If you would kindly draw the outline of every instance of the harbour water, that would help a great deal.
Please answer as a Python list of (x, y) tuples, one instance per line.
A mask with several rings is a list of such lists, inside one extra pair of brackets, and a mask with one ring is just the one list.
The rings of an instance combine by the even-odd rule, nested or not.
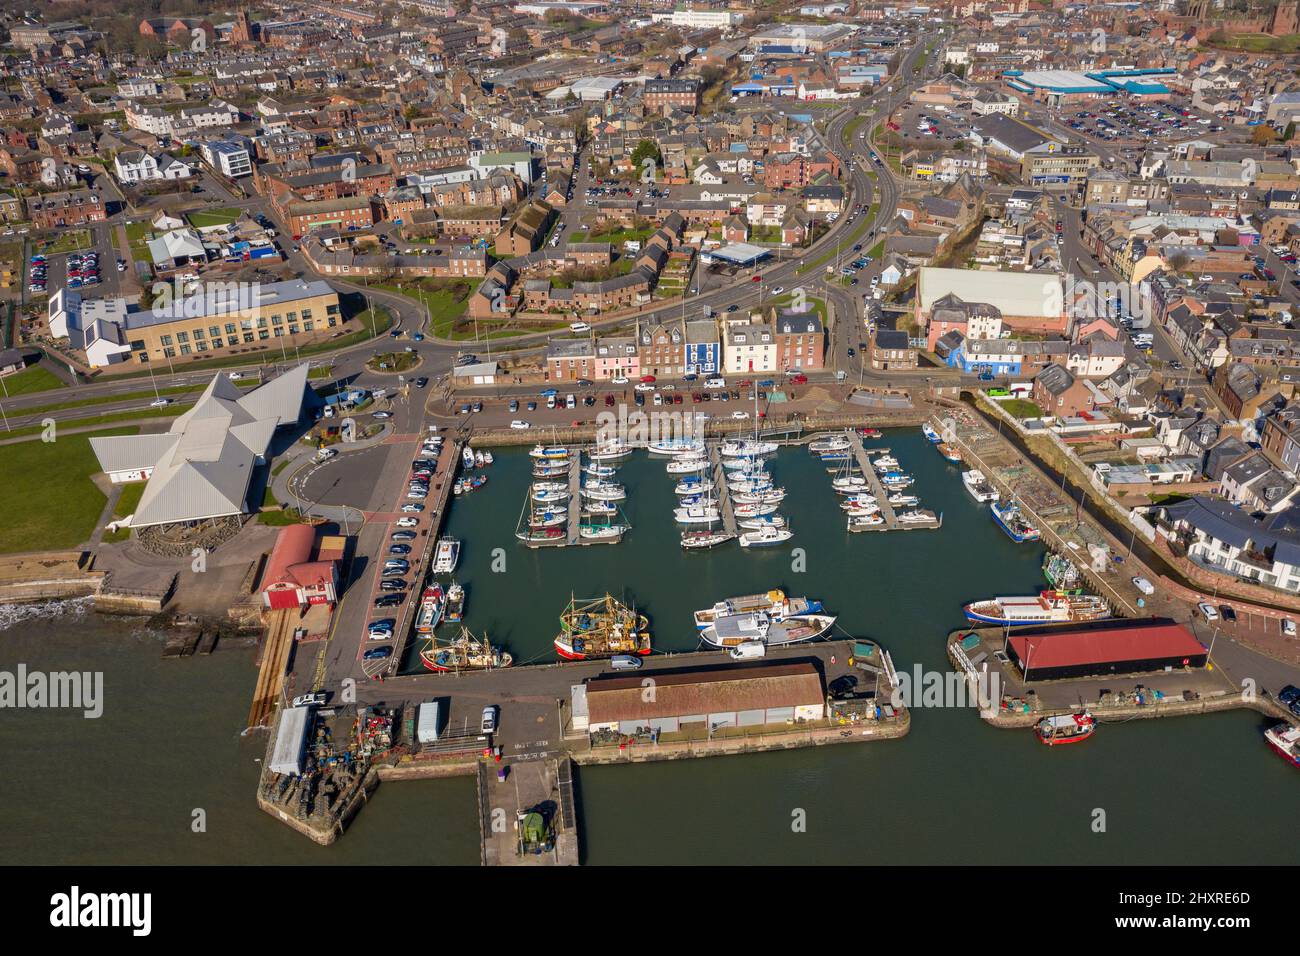
[[(1086, 746), (1044, 749), (1030, 733), (988, 728), (971, 709), (914, 708), (911, 733), (902, 741), (683, 762), (583, 769), (578, 779), (585, 863), (722, 863), (1293, 863), (1289, 809), (1295, 804), (1295, 771), (1269, 752), (1260, 738), (1264, 720), (1251, 712), (1105, 725)], [(11, 863), (478, 863), (472, 780), (384, 784), (339, 842), (326, 849), (310, 843), (257, 810), (252, 797), (266, 738), (239, 736), (255, 676), (251, 650), (226, 648), (207, 658), (161, 661), (161, 637), (137, 623), (71, 611), (0, 618), (0, 668), (104, 671), (104, 715), (91, 721), (72, 711), (1, 710), (0, 841)], [(550, 643), (571, 590), (581, 599), (612, 591), (648, 614), (657, 651), (696, 649), (690, 611), (725, 596), (778, 586), (821, 599), (840, 616), (838, 633), (874, 638), (889, 648), (899, 669), (947, 672), (943, 635), (961, 623), (960, 605), (972, 598), (1029, 592), (1041, 585), (1041, 548), (1013, 544), (963, 491), (956, 471), (916, 432), (887, 433), (882, 441), (918, 481), (910, 491), (945, 519), (942, 530), (849, 534), (824, 467), (801, 448), (785, 449), (772, 465), (795, 536), (787, 546), (747, 554), (733, 544), (706, 553), (682, 554), (670, 513), (675, 497), (661, 460), (638, 455), (619, 468), (632, 532), (620, 545), (529, 551), (512, 538), (530, 471), (525, 451), (498, 451), (488, 486), (455, 502), (447, 531), (466, 542), (457, 576), (468, 588), (467, 626), (509, 649), (519, 662), (555, 660)], [(194, 811), (204, 810), (206, 832), (193, 832)], [(795, 569), (793, 547), (804, 548), (806, 564)]]

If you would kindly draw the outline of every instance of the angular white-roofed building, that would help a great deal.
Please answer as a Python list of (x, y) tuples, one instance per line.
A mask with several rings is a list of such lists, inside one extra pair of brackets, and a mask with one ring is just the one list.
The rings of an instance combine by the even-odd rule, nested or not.
[(1064, 288), (1059, 274), (992, 271), (922, 267), (918, 274), (915, 317), (918, 327), (926, 329), (928, 345), (932, 350), (937, 340), (949, 331), (960, 331), (964, 335), (972, 334), (966, 326), (975, 319), (984, 320), (994, 313), (1001, 324), (1012, 330), (1044, 334), (1064, 334), (1068, 321), (1064, 300)]
[(191, 409), (177, 418), (166, 434), (90, 438), (91, 445), (104, 471), (113, 482), (149, 481), (131, 521), (131, 527), (194, 522), (249, 513), (248, 496), (253, 473), (264, 461), (277, 428), (299, 421), (306, 392), (308, 366), (304, 364), (245, 394), (223, 375), (217, 375)]

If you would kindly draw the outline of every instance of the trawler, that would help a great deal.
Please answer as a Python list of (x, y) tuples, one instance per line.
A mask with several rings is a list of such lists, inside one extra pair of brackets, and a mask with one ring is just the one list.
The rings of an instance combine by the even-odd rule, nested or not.
[(710, 608), (695, 611), (693, 617), (697, 630), (703, 630), (720, 618), (748, 613), (761, 612), (776, 620), (820, 615), (824, 614), (824, 607), (820, 601), (802, 597), (790, 597), (781, 589), (775, 588), (768, 591), (724, 599), (717, 602)]
[(572, 597), (561, 617), (561, 633), (554, 638), (554, 646), (560, 657), (570, 660), (580, 660), (628, 654), (647, 655), (651, 652), (651, 639), (646, 618), (607, 594), (603, 597), (579, 602)]
[(1054, 554), (1048, 553), (1044, 559), (1043, 572), (1046, 579), (1055, 590), (1066, 591), (1074, 589), (1080, 585), (1081, 574), (1077, 566), (1067, 558)]
[(730, 648), (747, 641), (758, 641), (769, 647), (802, 642), (821, 636), (834, 624), (835, 616), (825, 614), (813, 614), (779, 619), (760, 611), (720, 617), (700, 631), (702, 640), (713, 647)]
[(940, 454), (947, 460), (954, 463), (959, 463), (963, 460), (960, 452), (953, 446), (947, 443), (940, 443), (935, 446)]
[(971, 602), (962, 608), (968, 619), (989, 624), (1012, 626), (1087, 622), (1105, 619), (1111, 616), (1109, 608), (1102, 598), (1079, 591), (1044, 590), (1036, 596), (999, 597), (984, 601)]
[(464, 588), (453, 580), (447, 589), (446, 602), (444, 610), (444, 621), (454, 623), (461, 621), (463, 617), (466, 594)]
[(425, 668), (434, 672), (451, 672), (463, 670), (484, 670), (511, 666), (513, 660), (512, 655), (491, 645), (486, 635), (480, 641), (466, 628), (462, 626), (460, 636), (443, 645), (431, 641), (428, 647), (421, 650), (420, 657)]
[(435, 583), (423, 591), (420, 608), (417, 615), (415, 628), (418, 633), (425, 634), (431, 633), (437, 626), (441, 619), (445, 606), (445, 595), (441, 584)]
[(1000, 495), (980, 470), (969, 470), (962, 473), (962, 481), (969, 494), (978, 502), (982, 503), (998, 501)]
[(927, 440), (933, 443), (938, 443), (943, 440), (941, 435), (928, 422), (922, 424), (922, 431)]
[(448, 574), (453, 573), (458, 562), (461, 546), (459, 540), (447, 536), (438, 540), (432, 566), (432, 573), (437, 574)]
[(1265, 738), (1269, 746), (1281, 757), (1295, 767), (1300, 768), (1300, 728), (1283, 723), (1269, 729), (1265, 733)]
[(1011, 539), (1017, 543), (1039, 540), (1041, 532), (1026, 519), (1014, 502), (1001, 503), (993, 502), (990, 506), (991, 513), (995, 521)]
[(1035, 726), (1035, 732), (1041, 742), (1050, 746), (1080, 742), (1087, 739), (1096, 731), (1096, 720), (1087, 710), (1077, 713), (1044, 717)]

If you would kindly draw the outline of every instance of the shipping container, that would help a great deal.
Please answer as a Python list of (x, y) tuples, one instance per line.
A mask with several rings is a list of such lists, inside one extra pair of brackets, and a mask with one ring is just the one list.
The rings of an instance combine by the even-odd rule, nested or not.
[(440, 703), (436, 701), (420, 703), (418, 710), (417, 725), (417, 739), (420, 744), (426, 744), (436, 742), (439, 738), (439, 732), (441, 717)]
[(278, 727), (275, 745), (273, 749), (270, 767), (272, 772), (283, 774), (301, 774), (303, 770), (303, 763), (312, 710), (311, 706), (290, 707), (282, 711)]

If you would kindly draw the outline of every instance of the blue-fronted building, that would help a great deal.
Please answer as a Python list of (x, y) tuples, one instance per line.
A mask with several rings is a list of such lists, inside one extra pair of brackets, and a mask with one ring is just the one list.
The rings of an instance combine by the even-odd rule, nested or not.
[(717, 323), (712, 318), (686, 322), (685, 362), (685, 372), (700, 375), (709, 375), (717, 373), (721, 368), (721, 348), (720, 337)]

